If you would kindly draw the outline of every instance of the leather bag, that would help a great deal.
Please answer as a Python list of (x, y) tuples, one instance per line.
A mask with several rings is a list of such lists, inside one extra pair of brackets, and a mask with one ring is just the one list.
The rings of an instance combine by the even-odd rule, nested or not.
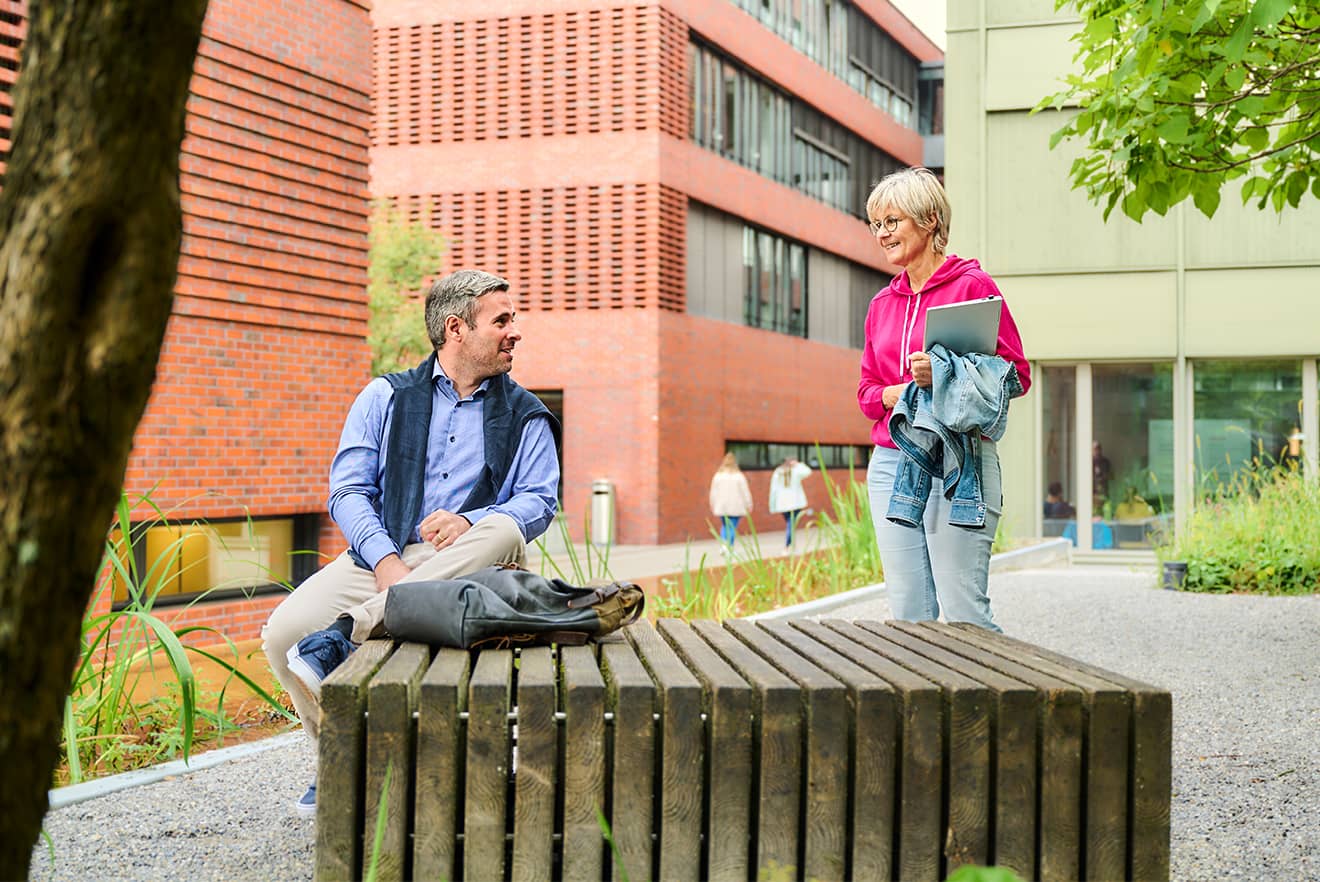
[(503, 647), (527, 645), (579, 645), (606, 635), (640, 618), (645, 606), (644, 592), (638, 585), (625, 582), (605, 582), (581, 587), (516, 568), (490, 567), (457, 579), (404, 582), (388, 588), (383, 626), (394, 639), (461, 648)]

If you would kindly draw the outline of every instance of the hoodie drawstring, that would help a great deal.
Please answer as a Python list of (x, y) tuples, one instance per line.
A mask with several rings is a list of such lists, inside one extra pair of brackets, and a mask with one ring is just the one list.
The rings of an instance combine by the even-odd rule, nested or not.
[[(911, 351), (911, 336), (915, 328), (915, 324), (918, 316), (921, 293), (919, 291), (914, 298), (908, 298), (902, 335), (900, 360), (898, 370), (900, 378), (907, 370), (907, 364)], [(910, 318), (907, 311), (909, 307), (911, 311)]]

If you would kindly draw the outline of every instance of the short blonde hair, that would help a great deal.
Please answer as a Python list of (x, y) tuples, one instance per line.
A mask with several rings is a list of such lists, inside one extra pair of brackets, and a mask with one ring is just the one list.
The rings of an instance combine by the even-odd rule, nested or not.
[(892, 173), (881, 180), (870, 193), (866, 205), (868, 219), (874, 223), (881, 221), (880, 215), (886, 206), (893, 206), (912, 219), (917, 226), (931, 234), (931, 246), (935, 253), (944, 255), (949, 236), (951, 216), (951, 208), (945, 191), (935, 174), (923, 167), (913, 167)]

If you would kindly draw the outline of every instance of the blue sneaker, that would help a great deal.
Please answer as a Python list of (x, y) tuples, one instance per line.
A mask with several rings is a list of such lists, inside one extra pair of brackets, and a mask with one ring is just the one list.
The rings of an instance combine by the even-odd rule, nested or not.
[(307, 817), (314, 817), (316, 813), (316, 793), (317, 789), (315, 781), (313, 781), (301, 798), (295, 804), (295, 809), (300, 816)]
[(350, 640), (337, 630), (327, 629), (309, 634), (288, 650), (287, 657), (290, 669), (307, 687), (312, 694), (319, 700), (321, 682), (346, 659), (357, 648)]

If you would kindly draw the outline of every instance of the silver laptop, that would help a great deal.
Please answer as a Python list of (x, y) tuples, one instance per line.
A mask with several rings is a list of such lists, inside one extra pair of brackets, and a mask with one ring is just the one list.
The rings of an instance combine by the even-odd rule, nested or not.
[(928, 351), (936, 343), (940, 343), (955, 354), (981, 353), (994, 354), (997, 349), (998, 332), (1002, 307), (1002, 296), (992, 295), (985, 298), (929, 308), (926, 315), (923, 350)]

